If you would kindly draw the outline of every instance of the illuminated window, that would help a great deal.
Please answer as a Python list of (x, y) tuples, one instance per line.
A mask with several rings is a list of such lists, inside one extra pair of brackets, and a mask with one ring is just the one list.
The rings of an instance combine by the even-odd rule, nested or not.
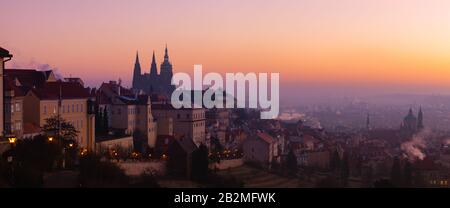
[(47, 113), (47, 108), (44, 104), (43, 112), (44, 110), (44, 115), (48, 114)]

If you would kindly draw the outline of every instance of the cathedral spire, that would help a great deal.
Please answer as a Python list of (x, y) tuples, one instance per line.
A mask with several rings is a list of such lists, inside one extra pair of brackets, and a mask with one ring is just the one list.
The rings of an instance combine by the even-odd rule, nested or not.
[(166, 44), (165, 49), (164, 62), (168, 62), (169, 60), (168, 52), (167, 43)]
[(152, 61), (150, 71), (150, 76), (156, 76), (158, 74), (157, 69), (155, 54), (154, 50), (153, 52)]
[(421, 107), (419, 108), (418, 117), (418, 125), (417, 127), (419, 130), (424, 128), (423, 121), (423, 115)]
[(139, 59), (139, 55), (137, 50), (136, 52), (136, 56), (135, 65), (138, 64), (140, 64)]
[(132, 84), (133, 88), (137, 88), (139, 86), (141, 75), (141, 68), (140, 64), (138, 51), (137, 50), (136, 55), (135, 64), (133, 74), (133, 79)]

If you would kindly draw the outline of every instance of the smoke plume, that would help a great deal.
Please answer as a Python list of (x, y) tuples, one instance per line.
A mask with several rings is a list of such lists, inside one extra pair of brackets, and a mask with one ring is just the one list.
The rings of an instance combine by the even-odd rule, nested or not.
[(401, 149), (408, 158), (410, 161), (423, 160), (426, 156), (426, 155), (423, 151), (426, 147), (426, 141), (425, 139), (431, 135), (431, 131), (428, 129), (423, 129), (418, 133), (414, 135), (413, 136), (410, 140), (401, 144)]

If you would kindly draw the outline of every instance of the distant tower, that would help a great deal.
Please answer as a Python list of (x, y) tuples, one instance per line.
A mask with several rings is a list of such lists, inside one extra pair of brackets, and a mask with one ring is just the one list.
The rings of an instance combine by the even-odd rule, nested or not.
[(169, 60), (167, 45), (166, 44), (165, 51), (164, 60), (162, 64), (161, 63), (160, 72), (161, 84), (165, 91), (170, 94), (174, 89), (173, 85), (171, 85), (172, 75), (173, 77), (172, 65)]
[(370, 116), (371, 115), (367, 114), (366, 123), (366, 129), (369, 130), (371, 129), (370, 124)]
[(401, 127), (402, 129), (412, 133), (416, 132), (417, 128), (417, 119), (414, 115), (412, 110), (410, 107), (408, 114), (404, 119)]
[(156, 78), (158, 74), (157, 70), (157, 66), (155, 56), (155, 52), (153, 51), (152, 61), (150, 71), (150, 76)]
[(132, 87), (135, 89), (139, 89), (141, 84), (141, 67), (140, 65), (138, 51), (136, 54), (136, 58), (135, 63), (133, 75)]
[(424, 128), (423, 121), (423, 115), (421, 107), (420, 107), (418, 115), (417, 128), (419, 130), (423, 129)]

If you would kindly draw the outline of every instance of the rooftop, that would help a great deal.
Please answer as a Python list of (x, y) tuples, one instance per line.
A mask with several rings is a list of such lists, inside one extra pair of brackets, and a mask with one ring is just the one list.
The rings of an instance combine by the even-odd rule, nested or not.
[(9, 57), (9, 58), (13, 56), (9, 53), (9, 51), (1, 47), (0, 48), (0, 57)]

